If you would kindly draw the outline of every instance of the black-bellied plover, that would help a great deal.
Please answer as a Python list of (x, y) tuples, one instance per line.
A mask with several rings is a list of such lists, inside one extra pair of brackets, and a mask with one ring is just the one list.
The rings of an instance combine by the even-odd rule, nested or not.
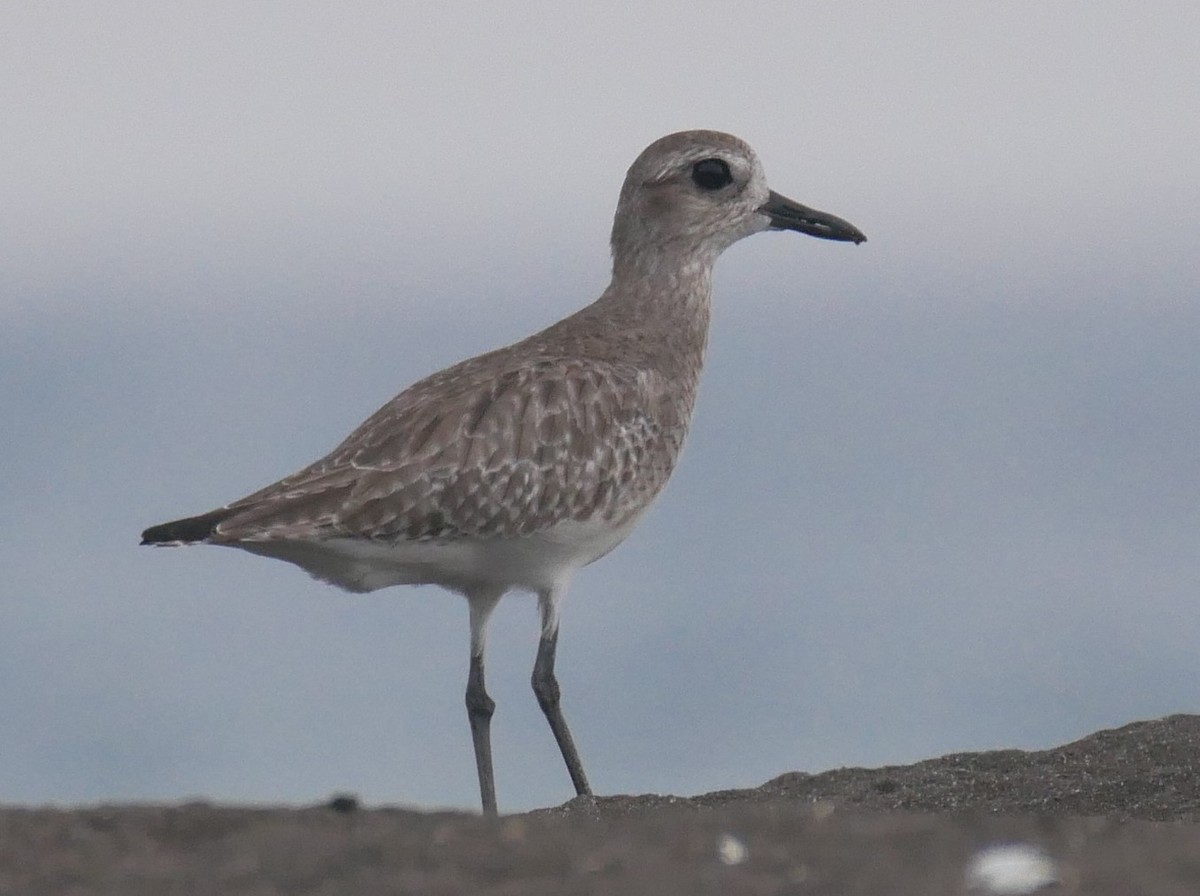
[(484, 688), (484, 652), (487, 621), (501, 596), (513, 589), (537, 593), (542, 632), (532, 675), (533, 690), (554, 734), (578, 795), (592, 793), (562, 710), (554, 666), (562, 600), (575, 573), (621, 544), (660, 493), (675, 467), (691, 419), (707, 341), (713, 264), (720, 253), (741, 238), (772, 228), (860, 244), (866, 237), (854, 225), (769, 191), (761, 165), (749, 145), (727, 134), (699, 129), (665, 136), (646, 148), (629, 169), (619, 197), (611, 238), (612, 283), (595, 302), (524, 340), (444, 369), (407, 388), (370, 417), (325, 458), (259, 491), (209, 513), (151, 527), (143, 533), (143, 544), (205, 543), (229, 546), (294, 563), (315, 577), (353, 592), (367, 592), (399, 584), (437, 584), (466, 596), (470, 610), (470, 656), (466, 700), (484, 812), (495, 815), (496, 803), (489, 730), (494, 704)]

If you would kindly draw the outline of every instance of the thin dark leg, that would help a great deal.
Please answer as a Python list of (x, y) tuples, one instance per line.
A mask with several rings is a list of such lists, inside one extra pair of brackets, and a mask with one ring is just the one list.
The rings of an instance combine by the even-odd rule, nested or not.
[(465, 700), (472, 734), (483, 812), (486, 816), (495, 817), (497, 812), (490, 737), (490, 722), (496, 705), (485, 690), (483, 660), (482, 654), (472, 654)]
[(541, 638), (532, 676), (532, 685), (539, 704), (549, 724), (557, 742), (574, 786), (578, 795), (592, 795), (579, 755), (560, 707), (560, 689), (554, 673), (557, 637), (557, 630), (552, 634)]

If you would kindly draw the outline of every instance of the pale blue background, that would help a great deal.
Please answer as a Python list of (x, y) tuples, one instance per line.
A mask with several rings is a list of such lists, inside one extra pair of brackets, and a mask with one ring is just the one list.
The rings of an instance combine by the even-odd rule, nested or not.
[[(598, 792), (694, 792), (759, 783), (786, 770), (900, 762), (965, 749), (1051, 746), (1106, 726), (1200, 707), (1200, 264), (1199, 8), (1193, 4), (667, 3), (585, 15), (550, 3), (457, 13), (411, 3), (198, 3), (23, 5), (7, 12), (0, 78), (5, 137), (0, 142), (0, 571), (0, 801), (25, 803), (184, 798), (305, 803), (345, 789), (368, 801), (475, 807), (477, 796), (465, 712), (466, 604), (434, 588), (345, 596), (283, 564), (219, 549), (151, 550), (136, 545), (142, 527), (225, 503), (316, 458), (401, 387), (437, 367), (521, 336), (590, 301), (606, 284), (609, 219), (625, 168), (651, 139), (686, 126), (729, 129), (757, 147), (776, 190), (855, 221), (871, 238), (860, 248), (779, 234), (740, 243), (720, 263), (710, 356), (693, 436), (675, 481), (634, 538), (578, 578), (566, 606), (559, 667), (568, 716)], [(510, 810), (560, 802), (572, 791), (527, 683), (537, 638), (533, 599), (514, 595), (496, 614), (489, 653), (500, 804)]]

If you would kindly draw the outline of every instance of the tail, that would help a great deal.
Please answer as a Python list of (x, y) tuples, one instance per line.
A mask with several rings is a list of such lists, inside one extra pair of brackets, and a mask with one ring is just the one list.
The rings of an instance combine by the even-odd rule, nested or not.
[(226, 519), (234, 515), (235, 511), (225, 507), (205, 514), (169, 522), (148, 528), (142, 534), (141, 545), (180, 545), (207, 541), (215, 534), (217, 526)]

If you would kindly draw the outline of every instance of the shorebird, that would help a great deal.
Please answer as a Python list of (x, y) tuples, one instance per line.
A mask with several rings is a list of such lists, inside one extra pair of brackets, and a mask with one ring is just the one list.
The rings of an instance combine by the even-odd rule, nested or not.
[(728, 134), (700, 129), (667, 135), (651, 144), (633, 161), (621, 189), (611, 236), (612, 280), (596, 301), (526, 339), (446, 368), (410, 386), (378, 410), (324, 458), (242, 499), (210, 512), (148, 528), (141, 543), (159, 545), (203, 543), (233, 547), (296, 564), (316, 578), (356, 593), (404, 584), (436, 584), (465, 596), (469, 605), (470, 647), (466, 702), (484, 814), (497, 814), (490, 736), (494, 703), (485, 689), (484, 656), (487, 620), (502, 596), (513, 589), (537, 593), (541, 627), (531, 685), (558, 745), (578, 796), (592, 793), (561, 706), (555, 663), (561, 604), (574, 574), (623, 542), (659, 495), (676, 465), (692, 416), (708, 335), (713, 264), (720, 253), (739, 239), (766, 230), (790, 230), (826, 239), (862, 243), (864, 233), (843, 219), (801, 205), (769, 189), (759, 160), (748, 144)]

